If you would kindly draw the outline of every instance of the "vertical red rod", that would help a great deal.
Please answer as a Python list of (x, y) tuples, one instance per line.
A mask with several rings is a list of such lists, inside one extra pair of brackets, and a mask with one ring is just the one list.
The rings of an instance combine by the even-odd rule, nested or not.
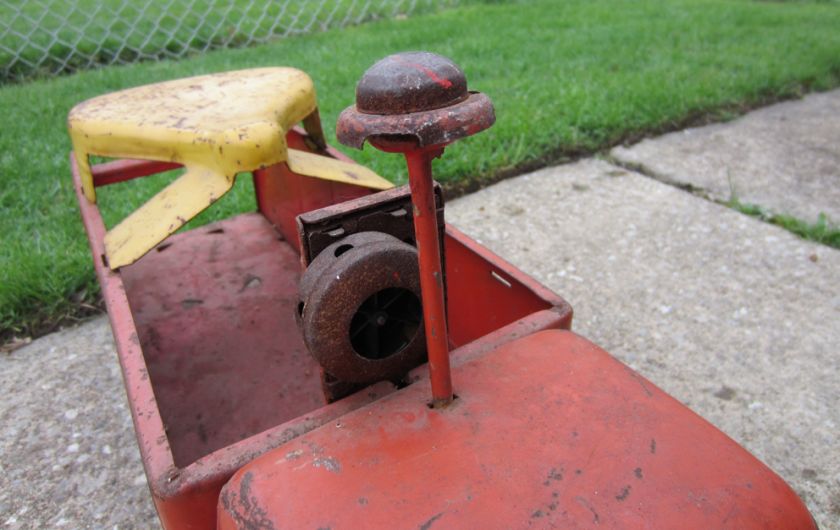
[(450, 368), (447, 327), (445, 312), (444, 291), (440, 252), (440, 245), (431, 168), (432, 160), (442, 152), (439, 148), (435, 150), (416, 150), (405, 152), (407, 162), (414, 218), (415, 236), (418, 250), (421, 291), (433, 401), (433, 406), (438, 407), (448, 405), (452, 400), (453, 395)]

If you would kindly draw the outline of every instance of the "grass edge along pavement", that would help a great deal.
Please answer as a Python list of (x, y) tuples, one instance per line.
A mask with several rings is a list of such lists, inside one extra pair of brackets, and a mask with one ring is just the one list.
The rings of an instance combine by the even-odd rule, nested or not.
[[(837, 5), (713, 0), (651, 0), (629, 3), (542, 0), (523, 4), (471, 5), (421, 17), (377, 22), (364, 26), (288, 39), (255, 48), (219, 51), (177, 62), (162, 62), (110, 68), (0, 89), (0, 105), (7, 115), (0, 137), (0, 233), (5, 234), (0, 257), (0, 340), (50, 331), (59, 321), (96, 309), (98, 293), (70, 179), (65, 116), (73, 104), (96, 95), (146, 83), (216, 71), (279, 64), (300, 67), (315, 79), (323, 121), (331, 140), (336, 115), (352, 102), (355, 83), (369, 64), (389, 53), (422, 48), (451, 57), (465, 69), (472, 88), (488, 93), (495, 102), (498, 120), (493, 128), (448, 149), (447, 155), (436, 163), (436, 176), (451, 194), (467, 191), (522, 171), (595, 152), (624, 141), (742, 113), (754, 106), (840, 85), (840, 10)], [(107, 222), (112, 225), (167, 182), (169, 175), (102, 189), (100, 204)], [(250, 180), (242, 177), (236, 187), (190, 226), (208, 222), (254, 207)], [(399, 184), (406, 182), (401, 160), (369, 150), (347, 153)]]
[[(817, 222), (809, 222), (788, 214), (774, 212), (759, 204), (742, 202), (730, 184), (730, 195), (727, 201), (712, 197), (702, 188), (696, 187), (689, 183), (676, 183), (664, 180), (652, 173), (642, 164), (619, 160), (606, 150), (600, 156), (611, 164), (640, 174), (663, 183), (677, 188), (701, 198), (733, 209), (743, 214), (780, 227), (796, 235), (801, 238), (834, 248), (840, 249), (840, 223), (823, 212), (818, 213)], [(692, 128), (710, 123), (704, 119), (696, 123), (687, 124), (684, 128)], [(731, 116), (728, 112), (721, 116), (728, 120)]]
[(816, 242), (833, 248), (840, 249), (840, 225), (824, 213), (820, 213), (816, 222), (810, 223), (790, 215), (773, 213), (759, 205), (741, 202), (736, 196), (732, 196), (730, 200), (720, 203), (742, 213), (781, 227), (804, 239)]

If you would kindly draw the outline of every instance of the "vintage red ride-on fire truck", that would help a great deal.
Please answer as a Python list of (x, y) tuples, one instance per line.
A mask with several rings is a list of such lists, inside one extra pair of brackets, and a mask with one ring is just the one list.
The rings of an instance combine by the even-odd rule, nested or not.
[[(115, 339), (142, 460), (161, 523), (166, 529), (395, 528), (816, 528), (804, 504), (777, 475), (717, 429), (595, 345), (570, 331), (573, 310), (564, 300), (445, 222), (443, 196), (431, 176), (431, 163), (450, 143), (491, 126), (496, 118), (488, 96), (468, 90), (464, 73), (448, 59), (427, 52), (390, 55), (367, 70), (357, 87), (355, 104), (343, 112), (337, 124), (337, 139), (351, 147), (371, 146), (406, 156), (410, 186), (399, 188), (325, 144), (311, 79), (292, 68), (262, 68), (195, 77), (121, 91), (82, 102), (69, 115), (75, 188)], [(97, 188), (181, 167), (184, 173), (115, 226), (106, 229), (97, 206)], [(179, 233), (179, 228), (231, 189), (238, 173), (252, 172), (257, 210)], [(117, 159), (91, 166), (91, 155)]]

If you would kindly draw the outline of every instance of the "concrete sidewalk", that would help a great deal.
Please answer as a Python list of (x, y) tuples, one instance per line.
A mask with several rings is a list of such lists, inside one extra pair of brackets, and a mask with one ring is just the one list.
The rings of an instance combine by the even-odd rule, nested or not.
[(821, 213), (840, 223), (840, 132), (840, 91), (836, 90), (827, 93), (811, 94), (801, 100), (785, 102), (756, 111), (731, 122), (684, 130), (641, 142), (628, 148), (620, 147), (611, 150), (611, 156), (623, 165), (633, 166), (661, 181), (692, 189), (715, 200), (725, 202), (734, 199), (746, 204), (755, 204), (772, 213), (789, 215), (813, 223)]
[[(652, 178), (605, 161), (590, 159), (514, 178), (448, 204), (447, 219), (569, 300), (575, 309), (574, 330), (596, 342), (725, 431), (786, 479), (805, 501), (823, 530), (840, 530), (840, 450), (837, 442), (840, 425), (840, 251), (818, 245)], [(156, 524), (131, 427), (107, 321), (102, 316), (79, 327), (44, 337), (0, 360), (4, 391), (0, 398), (0, 523), (7, 528), (62, 527), (150, 528)], [(764, 160), (757, 152), (773, 152), (772, 138), (744, 143), (725, 140), (764, 114), (775, 120), (773, 130), (802, 144), (791, 148), (786, 158), (796, 160), (773, 179), (811, 178), (797, 168), (813, 166), (799, 159), (822, 153), (818, 184), (827, 198), (840, 190), (840, 142), (826, 122), (840, 123), (840, 113), (824, 99), (839, 100), (840, 90), (761, 110), (729, 124), (713, 126), (718, 141), (680, 147), (702, 154), (713, 147), (716, 160)], [(695, 182), (698, 177), (675, 165), (670, 136), (641, 143), (646, 153), (632, 160), (651, 174), (671, 182)], [(795, 186), (781, 188), (786, 203), (776, 204), (759, 193), (741, 197), (777, 210), (813, 215), (812, 194), (795, 195)], [(633, 148), (614, 151), (618, 159), (629, 163)], [(822, 113), (824, 128), (802, 126)], [(708, 138), (708, 130), (699, 129), (684, 137)]]

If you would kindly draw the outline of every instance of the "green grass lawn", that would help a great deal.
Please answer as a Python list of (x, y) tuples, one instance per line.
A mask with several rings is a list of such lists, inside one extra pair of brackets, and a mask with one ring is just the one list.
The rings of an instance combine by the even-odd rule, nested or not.
[[(424, 49), (450, 56), (465, 69), (472, 88), (488, 93), (495, 101), (498, 120), (492, 129), (449, 148), (445, 157), (436, 163), (436, 176), (451, 189), (466, 189), (520, 169), (594, 151), (642, 134), (675, 128), (704, 116), (724, 116), (759, 103), (840, 85), (840, 9), (837, 4), (738, 0), (641, 0), (637, 1), (545, 0), (528, 2), (475, 4), (434, 14), (299, 37), (256, 48), (219, 51), (177, 62), (161, 62), (111, 68), (0, 89), (3, 126), (0, 130), (0, 288), (0, 334), (37, 332), (63, 315), (77, 314), (80, 303), (93, 303), (97, 296), (90, 257), (71, 187), (65, 117), (73, 104), (98, 94), (150, 82), (203, 73), (265, 65), (292, 65), (307, 71), (316, 82), (325, 127), (331, 131), (338, 113), (353, 101), (355, 83), (369, 65), (390, 52)], [(104, 189), (99, 198), (107, 221), (121, 218), (162, 185), (164, 178)], [(200, 218), (205, 223), (254, 206), (248, 179)], [(349, 154), (397, 183), (405, 182), (405, 171), (398, 157), (369, 150)]]

